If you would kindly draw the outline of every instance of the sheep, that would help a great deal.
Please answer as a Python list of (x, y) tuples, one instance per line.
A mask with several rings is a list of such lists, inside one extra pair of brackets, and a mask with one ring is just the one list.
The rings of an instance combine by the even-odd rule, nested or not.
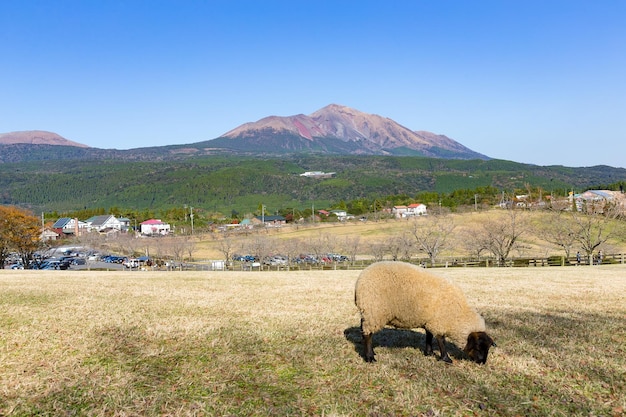
[(372, 338), (373, 334), (387, 325), (405, 329), (424, 328), (426, 333), (425, 355), (433, 355), (433, 334), (437, 339), (441, 360), (447, 363), (452, 363), (445, 346), (445, 338), (448, 337), (458, 345), (466, 343), (464, 351), (470, 359), (479, 364), (485, 364), (491, 346), (496, 346), (493, 340), (485, 331), (485, 320), (468, 305), (465, 296), (459, 288), (442, 278), (429, 273), (422, 268), (405, 262), (385, 261), (372, 264), (361, 272), (355, 287), (355, 303), (361, 315), (361, 328), (364, 344), (364, 358), (366, 362), (375, 362)]

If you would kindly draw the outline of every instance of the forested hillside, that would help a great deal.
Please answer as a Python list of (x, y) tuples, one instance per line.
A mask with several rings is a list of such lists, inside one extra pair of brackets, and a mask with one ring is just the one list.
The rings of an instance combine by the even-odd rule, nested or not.
[[(474, 190), (480, 187), (490, 187), (511, 193), (531, 187), (539, 187), (547, 193), (566, 194), (568, 190), (579, 191), (602, 184), (612, 184), (626, 180), (626, 170), (602, 166), (586, 168), (543, 167), (498, 160), (444, 160), (419, 157), (293, 156), (281, 158), (214, 157), (159, 162), (91, 161), (46, 161), (0, 164), (0, 203), (30, 207), (37, 211), (65, 211), (99, 207), (119, 207), (137, 210), (164, 210), (185, 205), (223, 213), (254, 211), (261, 202), (274, 210), (315, 206), (320, 208), (343, 201), (365, 198), (377, 198), (398, 194), (413, 196), (426, 192), (447, 193), (457, 190)], [(334, 178), (320, 179), (301, 177), (302, 172), (315, 170), (337, 173)]]

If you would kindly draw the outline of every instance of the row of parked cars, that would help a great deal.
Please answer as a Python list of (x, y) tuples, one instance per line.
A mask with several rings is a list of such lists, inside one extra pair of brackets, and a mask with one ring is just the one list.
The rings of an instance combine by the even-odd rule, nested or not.
[[(311, 254), (302, 254), (292, 259), (292, 263), (322, 264), (326, 264), (336, 262), (346, 262), (350, 259), (345, 255), (335, 254), (332, 253), (319, 256)], [(263, 258), (263, 265), (278, 266), (286, 265), (290, 263), (289, 257), (282, 255), (271, 255)], [(259, 256), (247, 255), (237, 255), (232, 256), (234, 261), (245, 262), (260, 262)]]
[(126, 261), (127, 257), (112, 255), (101, 255), (93, 251), (76, 251), (69, 249), (60, 250), (58, 249), (49, 254), (36, 253), (31, 261), (26, 265), (23, 264), (20, 258), (16, 255), (9, 258), (8, 268), (13, 269), (57, 270), (66, 270), (74, 266), (84, 265), (89, 261), (96, 262), (100, 261), (110, 263), (116, 263), (120, 264)]

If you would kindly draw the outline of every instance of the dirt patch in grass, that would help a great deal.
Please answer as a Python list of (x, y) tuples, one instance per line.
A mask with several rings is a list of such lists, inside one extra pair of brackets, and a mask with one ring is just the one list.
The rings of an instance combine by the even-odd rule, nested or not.
[(153, 272), (121, 273), (112, 272), (2, 271), (0, 275), (0, 415), (329, 415), (340, 416), (425, 415), (624, 415), (626, 368), (626, 336), (623, 325), (626, 314), (626, 268), (621, 266), (596, 267), (489, 269), (459, 268), (435, 271), (461, 286), (474, 306), (485, 316), (490, 332), (498, 344), (485, 367), (464, 360), (457, 349), (452, 367), (422, 354), (424, 333), (386, 329), (375, 336), (378, 363), (368, 364), (363, 361), (358, 315), (353, 302), (353, 287), (359, 271), (286, 272)]

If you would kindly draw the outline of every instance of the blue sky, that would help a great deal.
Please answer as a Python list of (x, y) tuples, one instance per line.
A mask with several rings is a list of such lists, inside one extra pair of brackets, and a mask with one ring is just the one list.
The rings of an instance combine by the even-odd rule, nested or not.
[(371, 1), (262, 1), (68, 0), (64, 1), (0, 0), (0, 131), (48, 130), (74, 141), (97, 147), (122, 149), (196, 142), (215, 138), (241, 124), (272, 115), (309, 114), (332, 102), (388, 117), (413, 130), (425, 130), (448, 136), (473, 150), (495, 158), (542, 165), (590, 166), (602, 164), (626, 168), (626, 1), (537, 1), (531, 0), (469, 1), (423, 0)]

